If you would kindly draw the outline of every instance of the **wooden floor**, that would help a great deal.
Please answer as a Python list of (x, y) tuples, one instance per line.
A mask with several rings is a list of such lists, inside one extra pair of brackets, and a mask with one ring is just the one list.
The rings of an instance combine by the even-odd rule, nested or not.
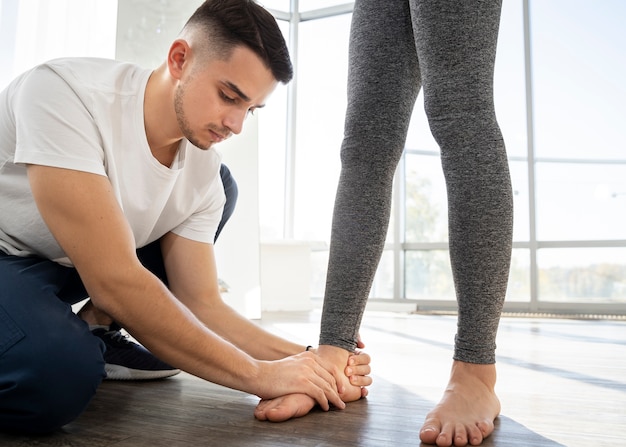
[[(439, 398), (447, 378), (456, 320), (455, 316), (433, 316), (368, 312), (364, 318), (361, 334), (373, 358), (374, 381), (368, 398), (348, 405), (346, 410), (326, 413), (318, 411), (303, 418), (278, 424), (256, 421), (252, 414), (258, 398), (204, 382), (184, 373), (164, 381), (136, 383), (105, 382), (84, 414), (59, 432), (41, 437), (0, 435), (0, 446), (127, 447), (256, 446), (356, 446), (379, 447), (419, 446), (418, 431), (425, 415)], [(484, 442), (485, 446), (545, 447), (552, 446), (592, 447), (626, 445), (626, 321), (606, 320), (503, 318), (498, 339), (498, 390), (503, 406), (494, 434)], [(275, 332), (306, 344), (313, 344), (317, 340), (319, 312), (308, 314), (274, 314), (266, 316), (260, 323)]]

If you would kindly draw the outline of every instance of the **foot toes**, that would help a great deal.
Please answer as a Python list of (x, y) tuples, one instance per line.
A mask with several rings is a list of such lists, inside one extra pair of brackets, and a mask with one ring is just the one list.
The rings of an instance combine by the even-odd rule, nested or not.
[(468, 440), (471, 445), (478, 445), (482, 444), (484, 438), (488, 436), (490, 432), (486, 428), (481, 427), (481, 423), (477, 423), (475, 427), (470, 427), (468, 433)]
[(422, 428), (420, 432), (420, 438), (422, 442), (429, 444), (435, 444), (437, 439), (440, 434), (440, 427), (438, 423), (426, 421)]
[(454, 445), (457, 446), (464, 446), (468, 444), (468, 436), (467, 431), (464, 425), (460, 424), (455, 425), (454, 438)]

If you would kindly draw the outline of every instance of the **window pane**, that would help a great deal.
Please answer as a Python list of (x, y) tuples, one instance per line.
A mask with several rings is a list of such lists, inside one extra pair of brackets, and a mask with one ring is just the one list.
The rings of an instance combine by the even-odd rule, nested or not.
[(447, 250), (432, 250), (428, 251), (405, 251), (405, 270), (406, 274), (405, 283), (406, 290), (405, 294), (407, 299), (430, 300), (455, 300), (455, 295), (450, 264), (449, 255)]
[[(259, 153), (259, 202), (260, 236), (261, 240), (279, 239), (283, 237), (284, 227), (285, 171), (286, 140), (287, 130), (287, 101), (288, 87), (280, 83), (267, 102), (264, 108), (258, 109), (258, 113)], [(288, 37), (290, 23), (282, 21), (277, 22), (286, 40)]]
[(626, 164), (619, 165), (547, 163), (538, 163), (536, 171), (537, 197), (537, 232), (539, 240), (597, 240), (626, 239)]
[(406, 158), (405, 211), (405, 242), (438, 242), (447, 241), (448, 237), (447, 228), (447, 200), (443, 175), (439, 156), (420, 155), (407, 153)]
[(405, 146), (407, 150), (432, 151), (439, 153), (440, 150), (438, 145), (434, 139), (431, 133), (424, 109), (424, 102), (423, 93), (421, 90), (420, 93), (415, 104), (408, 131)]
[(626, 28), (623, 21), (626, 16), (626, 3), (622, 0), (604, 0), (600, 2), (585, 0), (540, 0), (531, 2), (531, 27), (535, 112), (535, 135), (537, 155), (542, 157), (613, 158), (624, 158), (626, 134), (626, 87), (624, 83), (626, 76)]
[(503, 2), (498, 41), (494, 82), (494, 90), (496, 111), (499, 124), (503, 134), (509, 156), (525, 156), (527, 149), (526, 124), (526, 98), (524, 59), (523, 17), (521, 0)]
[(324, 296), (329, 254), (329, 250), (311, 251), (311, 284), (310, 288), (311, 292), (311, 297), (318, 298), (323, 298)]
[(287, 87), (279, 84), (264, 108), (258, 110), (259, 128), (259, 202), (260, 234), (261, 240), (278, 239), (283, 237), (284, 216), (285, 178), (285, 160), (287, 113)]
[(513, 249), (512, 254), (511, 265), (506, 297), (506, 302), (529, 302), (531, 293), (530, 290), (530, 251), (527, 249)]
[[(447, 225), (447, 201), (445, 183), (439, 157), (406, 153), (405, 214), (405, 241), (409, 243), (416, 242), (444, 242), (448, 240)], [(514, 241), (529, 241), (528, 181), (527, 162), (510, 161), (510, 167), (514, 197), (515, 214), (514, 227)]]
[(299, 0), (299, 7), (300, 11), (307, 11), (345, 4), (350, 2), (343, 0)]
[(261, 3), (265, 8), (279, 10), (277, 11), (289, 12), (290, 10), (290, 0), (263, 0)]
[(297, 117), (295, 216), (294, 234), (297, 239), (329, 241), (333, 206), (340, 167), (339, 153), (343, 135), (343, 127), (346, 103), (348, 35), (351, 15), (343, 15), (335, 17), (300, 23), (299, 52), (297, 79), (298, 84)]
[[(447, 250), (406, 251), (406, 298), (421, 300), (456, 300), (453, 280), (450, 265), (449, 254)], [(529, 249), (514, 249), (512, 255), (511, 270), (508, 283), (506, 301), (521, 302), (530, 300)]]
[(510, 161), (509, 163), (513, 193), (514, 207), (514, 226), (513, 241), (528, 241), (530, 237), (529, 224), (529, 200), (528, 177), (528, 162)]
[(382, 255), (369, 296), (375, 298), (381, 298), (390, 299), (394, 297), (394, 275), (393, 250), (385, 250)]
[(626, 303), (626, 248), (566, 248), (562, 249), (538, 249), (539, 281), (539, 292), (541, 301), (589, 303)]
[[(393, 250), (385, 250), (382, 255), (369, 295), (369, 297), (390, 299), (393, 298), (394, 286)], [(329, 250), (316, 250), (311, 252), (311, 297), (320, 298), (324, 296), (329, 255)]]

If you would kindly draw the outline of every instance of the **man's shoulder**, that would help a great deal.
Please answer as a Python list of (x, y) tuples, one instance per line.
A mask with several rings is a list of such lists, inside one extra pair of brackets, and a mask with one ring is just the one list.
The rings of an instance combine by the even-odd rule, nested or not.
[(71, 87), (88, 87), (101, 90), (112, 90), (120, 94), (127, 90), (135, 91), (149, 75), (150, 71), (133, 63), (111, 59), (89, 57), (57, 58), (41, 65), (50, 69), (67, 82)]
[(95, 57), (63, 57), (50, 60), (41, 64), (43, 66), (51, 67), (54, 70), (76, 72), (84, 70), (89, 71), (98, 70), (102, 70), (106, 71), (119, 69), (120, 67), (129, 69), (142, 69), (138, 65), (127, 62), (114, 59)]

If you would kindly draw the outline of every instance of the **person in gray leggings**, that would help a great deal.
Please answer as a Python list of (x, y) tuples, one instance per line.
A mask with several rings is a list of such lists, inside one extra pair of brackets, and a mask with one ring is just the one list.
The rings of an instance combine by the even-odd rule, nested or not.
[[(443, 446), (478, 444), (494, 430), (493, 422), (501, 408), (495, 393), (495, 340), (507, 284), (511, 254), (513, 213), (512, 194), (506, 151), (494, 110), (493, 79), (501, 6), (501, 0), (464, 1), (454, 0), (422, 0), (400, 1), (356, 0), (351, 26), (347, 110), (341, 155), (342, 167), (334, 210), (329, 262), (318, 352), (344, 365), (348, 354), (357, 348), (358, 332), (367, 299), (384, 246), (390, 213), (394, 172), (403, 151), (410, 119), (418, 93), (423, 86), (425, 108), (432, 134), (440, 147), (448, 198), (450, 256), (458, 303), (458, 325), (450, 382), (440, 403), (428, 415), (420, 433), (422, 442)], [(259, 419), (281, 419), (306, 413), (296, 398), (261, 403), (257, 411)], [(359, 399), (360, 393), (354, 391), (351, 397)]]

